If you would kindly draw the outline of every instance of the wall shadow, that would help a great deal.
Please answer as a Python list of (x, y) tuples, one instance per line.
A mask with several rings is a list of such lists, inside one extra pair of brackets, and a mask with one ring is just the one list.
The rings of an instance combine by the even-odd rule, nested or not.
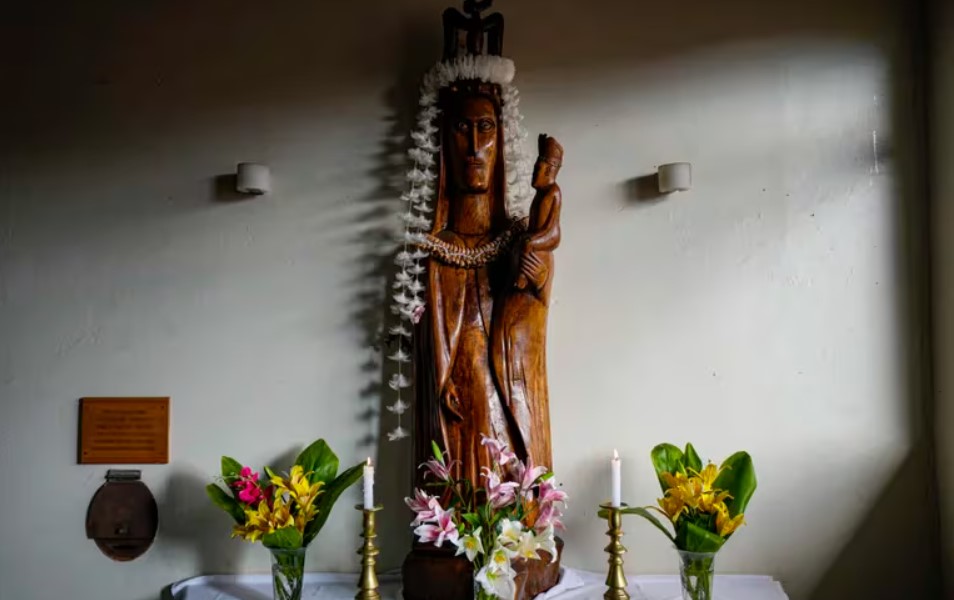
[(916, 446), (901, 464), (881, 492), (879, 497), (861, 521), (861, 525), (847, 542), (809, 595), (810, 600), (842, 600), (850, 598), (864, 598), (868, 600), (940, 599), (940, 571), (933, 541), (922, 536), (923, 529), (912, 525), (912, 519), (930, 517), (936, 502), (931, 492), (924, 484), (925, 479), (933, 477), (929, 445), (922, 442)]
[[(413, 20), (404, 20), (401, 26), (404, 44), (399, 50), (399, 65), (382, 99), (387, 111), (385, 119), (387, 129), (374, 156), (374, 165), (367, 175), (376, 184), (371, 192), (358, 200), (362, 208), (357, 217), (355, 242), (361, 249), (356, 269), (353, 319), (361, 330), (362, 345), (373, 350), (360, 367), (366, 380), (360, 392), (361, 406), (358, 418), (369, 423), (368, 434), (358, 442), (359, 448), (376, 451), (377, 463), (375, 487), (376, 501), (388, 509), (378, 514), (379, 536), (392, 542), (382, 545), (379, 560), (382, 570), (397, 567), (410, 547), (409, 517), (404, 509), (404, 498), (409, 495), (413, 469), (411, 437), (391, 442), (386, 435), (398, 426), (398, 416), (386, 409), (397, 397), (386, 383), (395, 372), (395, 364), (385, 358), (406, 341), (387, 332), (400, 321), (390, 310), (396, 268), (394, 258), (403, 228), (399, 220), (402, 207), (400, 196), (405, 190), (405, 173), (410, 167), (406, 155), (416, 120), (420, 80), (433, 63), (440, 43), (439, 32), (432, 24)], [(413, 407), (399, 419), (403, 429), (413, 431)], [(404, 390), (404, 400), (413, 405), (414, 389)]]
[(658, 204), (669, 197), (659, 191), (658, 175), (654, 173), (646, 175), (640, 176), (629, 179), (620, 184), (625, 199), (631, 203), (644, 205)]

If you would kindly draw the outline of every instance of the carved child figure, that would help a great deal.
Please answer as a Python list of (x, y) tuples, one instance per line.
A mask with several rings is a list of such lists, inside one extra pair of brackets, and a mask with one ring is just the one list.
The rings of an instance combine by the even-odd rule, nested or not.
[[(556, 177), (562, 164), (563, 149), (556, 139), (542, 133), (539, 137), (539, 154), (533, 173), (532, 185), (537, 191), (531, 206), (528, 225), (528, 235), (523, 258), (515, 284), (518, 289), (524, 290), (530, 281), (539, 292), (549, 291), (550, 268), (553, 262), (542, 257), (537, 252), (550, 252), (556, 248), (560, 241), (560, 228), (559, 219), (562, 201), (560, 186), (556, 182)], [(543, 293), (544, 301), (548, 301), (548, 294)]]

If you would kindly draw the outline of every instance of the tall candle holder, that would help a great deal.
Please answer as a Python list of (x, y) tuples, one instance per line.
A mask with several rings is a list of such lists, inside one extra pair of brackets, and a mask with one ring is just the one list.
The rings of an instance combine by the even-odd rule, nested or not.
[(622, 522), (623, 510), (627, 505), (615, 506), (611, 503), (604, 503), (600, 505), (600, 516), (605, 516), (608, 523), (608, 529), (607, 534), (610, 538), (610, 543), (603, 549), (610, 555), (608, 561), (609, 566), (606, 581), (607, 590), (602, 597), (606, 600), (629, 600), (630, 596), (627, 590), (627, 581), (624, 573), (622, 555), (627, 551), (621, 542), (622, 534)]
[(362, 568), (358, 583), (358, 592), (355, 596), (355, 600), (380, 600), (379, 584), (376, 572), (376, 560), (379, 550), (373, 541), (377, 537), (375, 525), (375, 513), (381, 510), (383, 506), (378, 506), (368, 509), (360, 504), (354, 507), (363, 512), (363, 529), (361, 535), (365, 540), (361, 548), (356, 552), (362, 556), (361, 562)]

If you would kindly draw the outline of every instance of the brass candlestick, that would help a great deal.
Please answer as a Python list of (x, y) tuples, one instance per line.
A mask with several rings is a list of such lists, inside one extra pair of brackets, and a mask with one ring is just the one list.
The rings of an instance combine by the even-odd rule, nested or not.
[(599, 505), (605, 515), (608, 523), (608, 534), (611, 542), (603, 549), (610, 555), (608, 562), (609, 566), (606, 581), (607, 589), (603, 596), (605, 600), (629, 600), (630, 596), (626, 589), (627, 583), (623, 568), (623, 560), (622, 555), (627, 551), (620, 541), (623, 534), (622, 529), (622, 510), (626, 504), (616, 507), (609, 503)]
[(383, 506), (376, 506), (370, 509), (365, 509), (363, 505), (356, 505), (356, 509), (363, 512), (363, 530), (361, 535), (365, 540), (361, 548), (356, 552), (362, 556), (361, 564), (362, 568), (358, 583), (358, 592), (355, 596), (355, 600), (380, 600), (379, 584), (375, 568), (377, 555), (379, 551), (374, 542), (377, 536), (375, 526), (375, 513), (381, 510)]

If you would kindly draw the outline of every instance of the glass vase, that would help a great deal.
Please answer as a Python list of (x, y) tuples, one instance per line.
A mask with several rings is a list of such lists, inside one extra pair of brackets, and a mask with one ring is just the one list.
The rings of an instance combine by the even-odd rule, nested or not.
[(682, 600), (713, 600), (714, 562), (716, 553), (706, 553), (677, 550), (680, 560), (680, 573)]
[(274, 600), (301, 600), (304, 574), (306, 547), (292, 549), (269, 548), (272, 559), (273, 593)]

